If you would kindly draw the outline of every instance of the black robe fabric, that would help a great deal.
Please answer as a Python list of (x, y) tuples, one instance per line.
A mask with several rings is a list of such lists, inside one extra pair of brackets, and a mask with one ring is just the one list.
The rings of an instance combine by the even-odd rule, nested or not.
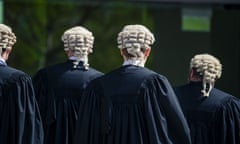
[(31, 77), (23, 72), (5, 65), (0, 65), (0, 143), (3, 144), (43, 144), (43, 128), (39, 110), (37, 104)]
[(168, 81), (165, 77), (145, 68), (132, 65), (128, 65), (119, 68), (95, 80), (89, 85), (82, 98), (79, 110), (79, 116), (81, 117), (77, 122), (77, 126), (74, 144), (190, 144), (190, 134), (188, 126), (172, 88)]
[(188, 122), (190, 128), (191, 134), (192, 143), (195, 144), (240, 144), (240, 100), (222, 91), (215, 88), (211, 90), (209, 97), (205, 97), (201, 95), (202, 83), (200, 82), (191, 82), (187, 84), (182, 86), (180, 86), (175, 88), (176, 95), (178, 96), (180, 104), (182, 108)]
[(82, 63), (79, 64), (77, 68), (73, 68), (73, 63), (69, 59), (68, 61), (58, 64), (47, 67), (42, 69), (37, 72), (33, 79), (35, 91), (41, 114), (43, 122), (44, 128), (44, 144), (72, 144), (75, 128), (76, 121), (78, 117), (77, 113), (80, 101), (81, 96), (84, 90), (90, 81), (104, 74), (90, 67), (89, 70), (85, 70), (82, 65)]

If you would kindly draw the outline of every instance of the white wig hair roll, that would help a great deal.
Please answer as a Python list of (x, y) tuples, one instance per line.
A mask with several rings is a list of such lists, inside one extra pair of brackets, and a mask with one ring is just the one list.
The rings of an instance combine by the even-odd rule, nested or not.
[[(199, 54), (197, 55), (196, 55), (191, 59), (190, 68), (195, 68), (198, 73), (203, 76), (203, 88), (202, 92), (204, 96), (209, 96), (209, 94), (214, 86), (216, 80), (220, 78), (222, 73), (222, 65), (219, 60), (215, 57), (211, 55), (207, 54)], [(207, 88), (207, 85), (209, 85), (209, 88)]]
[(13, 33), (11, 28), (8, 26), (4, 24), (0, 24), (0, 53), (2, 53), (2, 49), (12, 49), (12, 47), (16, 42), (16, 37), (14, 33)]
[(62, 40), (64, 43), (64, 50), (67, 51), (71, 50), (73, 53), (73, 54), (77, 59), (76, 63), (75, 61), (74, 63), (74, 67), (76, 67), (81, 59), (84, 63), (84, 66), (87, 70), (89, 66), (88, 61), (88, 54), (93, 52), (92, 51), (94, 42), (94, 38), (92, 34), (89, 30), (85, 28), (80, 26), (76, 26), (65, 31), (63, 35), (62, 36)]
[(126, 25), (123, 29), (118, 35), (117, 41), (118, 43), (118, 48), (121, 49), (126, 49), (128, 53), (132, 55), (134, 59), (140, 59), (140, 60), (144, 57), (144, 53), (141, 51), (147, 49), (153, 44), (155, 40), (154, 36), (146, 27), (142, 25), (137, 24), (135, 25)]

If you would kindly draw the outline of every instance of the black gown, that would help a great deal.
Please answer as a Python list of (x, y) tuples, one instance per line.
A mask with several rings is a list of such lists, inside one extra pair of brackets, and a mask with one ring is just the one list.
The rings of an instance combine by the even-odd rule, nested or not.
[(190, 128), (191, 134), (192, 143), (195, 144), (240, 144), (240, 100), (220, 90), (213, 88), (208, 98), (201, 95), (202, 83), (200, 82), (189, 82), (191, 83), (181, 86), (175, 88), (176, 95), (178, 96), (180, 104), (182, 108), (188, 122)]
[(113, 71), (95, 80), (89, 85), (82, 98), (79, 111), (79, 116), (81, 117), (77, 122), (77, 126), (74, 144), (190, 144), (190, 132), (187, 124), (172, 88), (168, 81), (165, 77), (145, 68), (132, 65), (127, 65)]
[(34, 85), (39, 106), (42, 117), (44, 128), (44, 144), (72, 144), (76, 121), (78, 117), (77, 113), (82, 93), (90, 81), (102, 75), (102, 73), (97, 71), (92, 68), (88, 70), (83, 69), (82, 64), (79, 64), (78, 68), (74, 69), (73, 66), (72, 61), (68, 60), (66, 62), (47, 67), (37, 72), (33, 79)]
[(43, 144), (43, 130), (42, 123), (39, 110), (37, 104), (31, 78), (28, 75), (21, 71), (10, 67), (5, 65), (0, 64), (0, 143), (3, 144)]

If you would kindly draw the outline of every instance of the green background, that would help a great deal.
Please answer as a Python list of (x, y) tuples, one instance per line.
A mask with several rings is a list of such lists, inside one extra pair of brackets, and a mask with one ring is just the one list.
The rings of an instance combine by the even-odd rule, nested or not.
[[(147, 26), (154, 34), (156, 38), (156, 42), (153, 46), (151, 55), (145, 66), (161, 74), (165, 75), (174, 86), (186, 83), (189, 69), (189, 61), (195, 54), (202, 53), (209, 53), (214, 55), (220, 59), (223, 65), (223, 77), (216, 83), (216, 87), (234, 95), (240, 97), (240, 90), (239, 86), (240, 82), (240, 57), (240, 13), (239, 6), (218, 4), (219, 5), (205, 4), (187, 4), (154, 2), (116, 1), (59, 0), (8, 0), (2, 1), (0, 19), (4, 23), (11, 26), (17, 37), (17, 42), (14, 46), (13, 51), (9, 59), (8, 64), (24, 71), (32, 76), (41, 68), (46, 66), (65, 61), (66, 57), (63, 50), (63, 44), (61, 41), (61, 37), (65, 30), (75, 26), (80, 25), (85, 27), (92, 31), (95, 38), (94, 51), (89, 57), (89, 62), (91, 66), (105, 73), (122, 65), (122, 60), (117, 45), (117, 35), (126, 24), (142, 24)], [(211, 16), (207, 18), (199, 16), (184, 16), (182, 12), (185, 9), (197, 10), (206, 8), (212, 12)]]

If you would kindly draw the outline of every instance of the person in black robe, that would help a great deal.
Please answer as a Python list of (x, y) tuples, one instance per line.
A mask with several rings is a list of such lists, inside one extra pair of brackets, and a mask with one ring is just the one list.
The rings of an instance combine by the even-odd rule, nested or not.
[(198, 54), (191, 59), (189, 79), (189, 83), (175, 88), (174, 89), (179, 100), (189, 125), (191, 133), (192, 144), (240, 144), (240, 100), (233, 96), (214, 87), (215, 81), (220, 78), (222, 71), (222, 66), (219, 60), (213, 56), (208, 54)]
[(79, 110), (80, 119), (78, 119), (74, 144), (190, 144), (190, 134), (188, 126), (176, 97), (172, 88), (166, 77), (144, 67), (144, 65), (150, 53), (150, 46), (154, 41), (154, 36), (144, 25), (128, 25), (124, 27), (123, 31), (119, 33), (118, 40), (119, 47), (124, 60), (123, 66), (120, 67), (91, 82), (83, 95)]
[(69, 59), (65, 62), (46, 67), (38, 71), (33, 80), (39, 106), (43, 121), (45, 138), (44, 136), (44, 144), (72, 144), (74, 134), (75, 130), (76, 121), (78, 118), (78, 113), (77, 113), (82, 94), (89, 82), (94, 79), (104, 74), (90, 67), (88, 63), (88, 54), (92, 52), (93, 45), (94, 39), (92, 33), (85, 28), (80, 26), (76, 26), (65, 31), (62, 37), (62, 41), (64, 42), (64, 49)]
[(0, 85), (0, 144), (43, 144), (43, 129), (40, 114), (35, 97), (34, 89), (32, 83), (31, 77), (25, 73), (19, 70), (12, 67), (8, 66), (6, 62), (11, 52), (12, 48), (16, 41), (16, 37), (9, 26), (0, 23)]

